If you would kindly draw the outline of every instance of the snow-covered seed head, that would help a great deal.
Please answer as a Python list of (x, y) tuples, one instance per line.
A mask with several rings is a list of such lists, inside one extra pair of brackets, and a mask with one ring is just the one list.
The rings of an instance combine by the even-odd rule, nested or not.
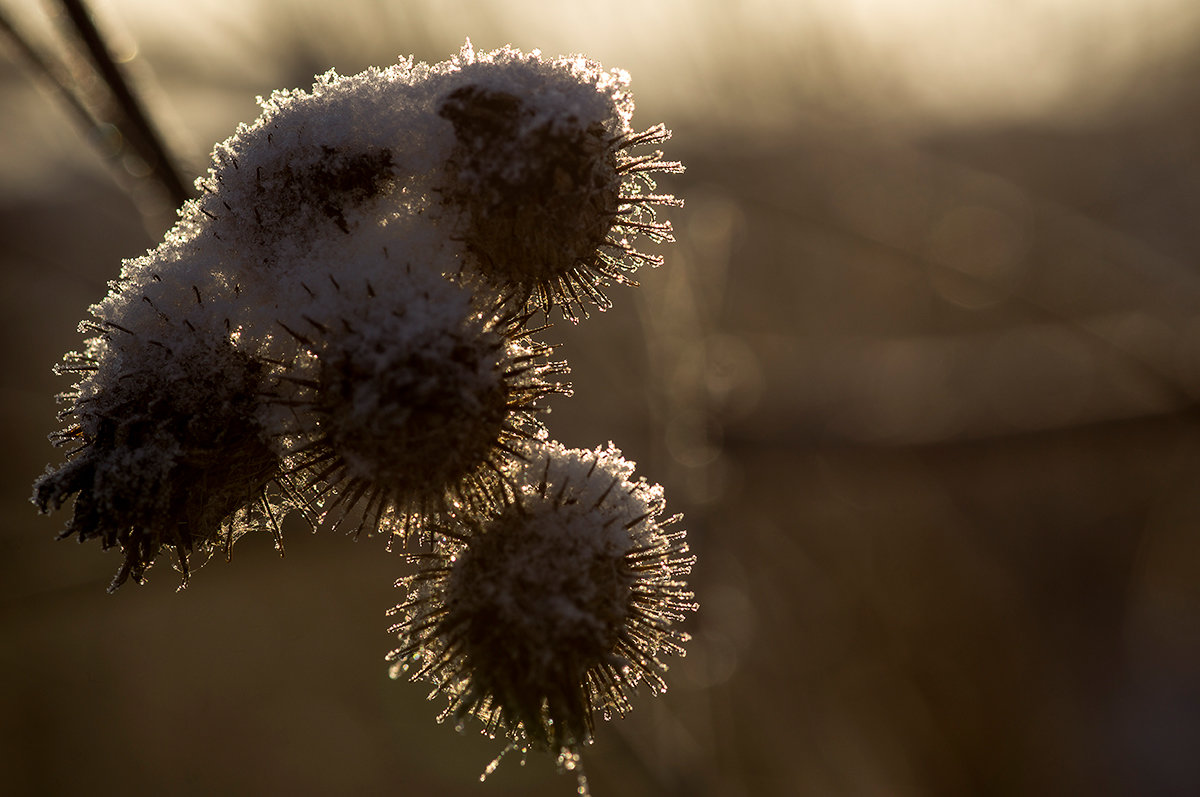
[(64, 414), (73, 424), (53, 438), (60, 445), (74, 445), (63, 465), (50, 469), (36, 482), (33, 500), (44, 513), (60, 507), (72, 495), (76, 496), (72, 516), (61, 537), (98, 538), (105, 549), (119, 544), (125, 558), (109, 589), (113, 591), (129, 578), (139, 582), (164, 547), (175, 551), (185, 586), (189, 575), (189, 556), (195, 549), (206, 555), (231, 545), (235, 538), (252, 526), (268, 523), (279, 540), (275, 517), (279, 499), (267, 489), (280, 481), (279, 461), (254, 418), (262, 366), (236, 348), (228, 338), (212, 340), (195, 333), (174, 340), (174, 347), (110, 326), (112, 340), (92, 339), (86, 352), (68, 355), (62, 371), (85, 374), (73, 392), (64, 396), (72, 405)]
[(437, 277), (440, 286), (432, 295), (415, 292), (399, 307), (365, 294), (340, 318), (319, 322), (312, 318), (292, 333), (309, 349), (311, 376), (289, 379), (303, 388), (291, 403), (301, 410), (300, 446), (295, 460), (319, 501), (332, 494), (329, 504), (341, 523), (356, 504), (364, 511), (355, 531), (375, 532), (384, 527), (405, 537), (429, 516), (452, 511), (488, 512), (502, 497), (508, 472), (513, 469), (514, 445), (545, 433), (538, 417), (549, 394), (569, 392), (569, 386), (556, 378), (566, 371), (564, 364), (547, 362), (549, 347), (530, 343), (527, 334), (513, 324), (473, 310), (463, 289)]
[(576, 59), (549, 60), (502, 51), (464, 67), (456, 86), (441, 99), (437, 112), (452, 123), (456, 145), (447, 164), (445, 184), (439, 188), (443, 201), (462, 214), (460, 234), (479, 274), (515, 301), (548, 311), (556, 303), (572, 321), (590, 304), (605, 310), (611, 303), (602, 290), (608, 283), (637, 284), (627, 275), (644, 263), (656, 264), (659, 259), (637, 252), (629, 240), (641, 233), (656, 241), (670, 240), (670, 225), (654, 220), (654, 205), (678, 204), (671, 197), (653, 195), (649, 173), (681, 170), (679, 164), (661, 160), (661, 152), (643, 158), (629, 155), (629, 147), (666, 140), (670, 133), (660, 126), (640, 135), (631, 134), (627, 119), (632, 110), (623, 73), (606, 73), (594, 64)]
[(441, 718), (478, 717), (489, 735), (507, 734), (516, 745), (558, 752), (575, 751), (592, 738), (594, 712), (623, 715), (630, 707), (627, 691), (644, 679), (654, 692), (665, 690), (663, 654), (682, 654), (687, 636), (673, 626), (695, 607), (684, 580), (692, 566), (683, 530), (668, 530), (677, 518), (662, 519), (664, 504), (661, 488), (632, 478), (633, 466), (616, 449), (568, 450), (552, 442), (537, 446), (522, 469), (516, 497), (490, 519), (464, 518), (444, 530), (433, 553), (411, 557), (422, 564), (419, 572), (396, 583), (408, 591), (407, 600), (393, 610), (401, 645), (389, 655), (393, 677), (410, 670), (413, 679), (429, 678), (450, 701)]
[(263, 113), (214, 148), (209, 171), (195, 182), (201, 194), (181, 208), (180, 220), (167, 239), (205, 250), (212, 260), (236, 261), (238, 271), (266, 271), (273, 279), (318, 245), (341, 243), (387, 218), (419, 212), (428, 202), (428, 186), (423, 177), (445, 158), (436, 142), (430, 138), (435, 118), (428, 110), (430, 66), (407, 59), (386, 68), (373, 68), (349, 77), (330, 71), (318, 77), (310, 90), (281, 90), (259, 100)]
[(485, 457), (501, 434), (508, 411), (508, 400), (498, 356), (504, 346), (501, 337), (478, 330), (455, 329), (446, 334), (435, 333), (418, 336), (402, 345), (376, 338), (368, 350), (336, 349), (322, 362), (317, 411), (327, 416), (326, 431), (330, 446), (342, 455), (351, 473), (403, 491), (422, 492), (426, 482), (442, 484), (457, 480)]
[(269, 164), (273, 168), (257, 170), (256, 191), (260, 198), (257, 207), (263, 207), (262, 198), (270, 197), (267, 208), (278, 210), (266, 216), (260, 209), (252, 221), (262, 242), (269, 243), (284, 235), (329, 234), (330, 230), (321, 231), (324, 224), (335, 226), (343, 235), (352, 232), (347, 215), (353, 209), (387, 192), (393, 182), (391, 149), (344, 150), (324, 145), (313, 163), (302, 163), (290, 153), (281, 153), (277, 163)]

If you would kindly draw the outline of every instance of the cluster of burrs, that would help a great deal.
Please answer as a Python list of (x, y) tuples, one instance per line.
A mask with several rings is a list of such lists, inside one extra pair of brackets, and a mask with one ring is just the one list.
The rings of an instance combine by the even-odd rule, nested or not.
[(143, 577), (161, 553), (173, 558), (185, 584), (195, 563), (229, 550), (242, 533), (267, 530), (281, 546), (280, 520), (295, 511), (313, 525), (386, 536), (406, 548), (415, 572), (397, 582), (407, 596), (392, 612), (401, 645), (389, 655), (393, 671), (431, 680), (449, 703), (442, 717), (480, 719), (487, 733), (507, 735), (513, 747), (550, 750), (569, 766), (593, 732), (593, 714), (624, 714), (637, 683), (662, 690), (663, 654), (680, 654), (685, 635), (674, 627), (695, 605), (684, 581), (692, 565), (683, 533), (665, 515), (661, 488), (634, 477), (633, 467), (613, 446), (571, 451), (550, 440), (542, 420), (550, 396), (570, 393), (565, 366), (537, 339), (554, 309), (573, 322), (610, 303), (603, 290), (657, 259), (634, 248), (635, 239), (670, 240), (670, 227), (654, 211), (676, 200), (654, 192), (653, 174), (681, 169), (652, 148), (670, 135), (662, 126), (635, 134), (626, 76), (579, 57), (552, 59), (508, 49), (477, 55), (467, 45), (457, 57), (434, 66), (407, 61), (345, 78), (329, 71), (308, 91), (281, 91), (260, 102), (264, 113), (215, 148), (211, 167), (162, 244), (129, 262), (81, 329), (89, 338), (59, 368), (78, 379), (64, 398), (66, 428), (51, 439), (71, 449), (35, 486), (34, 503), (47, 512), (74, 498), (73, 514), (63, 534), (121, 549), (123, 559), (110, 589)]

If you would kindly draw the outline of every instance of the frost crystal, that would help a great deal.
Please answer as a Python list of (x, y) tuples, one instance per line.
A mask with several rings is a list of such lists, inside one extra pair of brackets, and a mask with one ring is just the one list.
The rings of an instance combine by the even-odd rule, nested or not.
[(519, 476), (517, 496), (496, 515), (485, 520), (468, 516), (443, 529), (434, 553), (411, 557), (422, 564), (419, 572), (396, 583), (408, 591), (408, 599), (394, 609), (401, 646), (390, 654), (393, 678), (411, 669), (413, 679), (430, 678), (450, 702), (441, 717), (478, 717), (489, 734), (507, 733), (519, 747), (530, 746), (555, 752), (575, 750), (592, 739), (593, 712), (624, 714), (630, 707), (627, 691), (643, 680), (656, 692), (665, 690), (663, 654), (681, 654), (686, 635), (673, 627), (695, 608), (684, 580), (692, 565), (683, 530), (669, 530), (677, 518), (662, 518), (664, 503), (661, 488), (633, 478), (634, 465), (613, 448), (573, 451), (552, 443), (536, 447)]
[(655, 195), (651, 173), (682, 170), (678, 163), (662, 161), (660, 151), (634, 158), (629, 149), (666, 140), (670, 133), (660, 126), (635, 135), (628, 123), (633, 109), (625, 73), (605, 73), (597, 64), (578, 57), (550, 61), (506, 49), (465, 64), (437, 103), (438, 114), (453, 123), (455, 144), (439, 192), (447, 205), (461, 214), (459, 225), (472, 268), (490, 283), (501, 287), (518, 304), (530, 303), (545, 310), (560, 304), (565, 316), (574, 320), (591, 303), (605, 310), (611, 303), (601, 288), (607, 283), (637, 284), (627, 275), (644, 263), (657, 264), (659, 259), (638, 252), (630, 241), (640, 233), (657, 242), (671, 240), (670, 224), (655, 220), (655, 206), (675, 204), (673, 197)]
[(433, 517), (454, 511), (487, 513), (500, 502), (517, 454), (513, 446), (545, 434), (538, 415), (545, 410), (544, 399), (553, 392), (570, 392), (556, 377), (566, 372), (565, 364), (547, 362), (548, 347), (527, 342), (528, 334), (517, 322), (474, 310), (470, 292), (440, 277), (422, 280), (414, 277), (404, 305), (383, 300), (368, 286), (358, 290), (332, 282), (324, 288), (338, 300), (321, 302), (323, 313), (304, 316), (297, 329), (281, 324), (304, 349), (280, 376), (277, 402), (294, 408), (293, 421), (281, 423), (291, 440), (292, 460), (315, 504), (332, 496), (326, 509), (344, 520), (346, 509), (363, 501), (363, 513), (356, 530), (390, 528), (403, 537)]
[(208, 553), (231, 544), (250, 522), (269, 522), (278, 540), (278, 500), (267, 488), (280, 480), (279, 463), (253, 413), (263, 366), (236, 349), (228, 339), (209, 340), (197, 333), (178, 340), (173, 348), (156, 339), (113, 328), (109, 338), (94, 339), (88, 353), (69, 356), (64, 370), (89, 374), (68, 397), (76, 422), (56, 437), (61, 444), (77, 444), (65, 465), (44, 475), (35, 486), (34, 500), (43, 511), (59, 507), (69, 497), (76, 494), (73, 516), (62, 535), (101, 539), (101, 547), (121, 546), (125, 559), (110, 588), (114, 589), (130, 577), (139, 582), (163, 546), (174, 550), (186, 584), (189, 554), (196, 548)]

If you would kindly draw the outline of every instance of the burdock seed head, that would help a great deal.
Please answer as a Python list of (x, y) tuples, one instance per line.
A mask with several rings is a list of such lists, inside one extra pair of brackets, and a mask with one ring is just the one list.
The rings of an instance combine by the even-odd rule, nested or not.
[(75, 495), (73, 515), (60, 537), (99, 538), (104, 549), (119, 545), (125, 558), (111, 585), (111, 592), (129, 578), (139, 582), (163, 548), (174, 551), (186, 586), (189, 573), (189, 555), (195, 551), (205, 554), (228, 548), (239, 534), (260, 524), (269, 526), (279, 542), (279, 531), (275, 520), (281, 498), (268, 489), (280, 479), (279, 463), (255, 417), (262, 365), (236, 348), (228, 337), (213, 338), (198, 332), (179, 336), (170, 343), (111, 325), (82, 352), (68, 355), (62, 371), (84, 375), (73, 391), (64, 396), (71, 406), (63, 415), (71, 425), (52, 438), (58, 445), (74, 445), (65, 464), (50, 469), (35, 483), (34, 502), (44, 513), (58, 508)]
[(296, 409), (294, 468), (302, 473), (315, 502), (323, 502), (341, 525), (355, 506), (362, 510), (354, 532), (389, 530), (406, 539), (430, 518), (453, 512), (487, 513), (504, 498), (519, 446), (545, 433), (539, 418), (549, 394), (569, 392), (569, 385), (559, 380), (566, 364), (548, 362), (549, 347), (529, 342), (529, 334), (519, 324), (476, 309), (467, 290), (434, 275), (432, 279), (417, 279), (403, 301), (388, 301), (369, 291), (338, 285), (333, 289), (343, 300), (338, 311), (286, 328), (306, 349), (285, 382), (298, 388), (286, 402)]
[(552, 60), (507, 49), (476, 56), (471, 53), (438, 102), (438, 113), (452, 124), (456, 143), (439, 190), (446, 205), (460, 215), (459, 231), (473, 266), (484, 280), (518, 303), (548, 311), (556, 303), (572, 321), (590, 304), (605, 310), (611, 303), (602, 289), (609, 283), (635, 284), (630, 276), (643, 263), (657, 264), (661, 259), (638, 252), (631, 241), (641, 234), (656, 242), (671, 240), (670, 224), (655, 220), (655, 206), (678, 204), (673, 197), (655, 194), (650, 174), (682, 170), (678, 163), (663, 161), (660, 152), (632, 156), (630, 148), (665, 141), (671, 134), (660, 126), (635, 135), (628, 123), (634, 105), (626, 89), (628, 76), (621, 72), (606, 72), (597, 64), (578, 57)]
[(695, 607), (684, 580), (692, 566), (683, 530), (668, 530), (677, 518), (662, 519), (664, 504), (661, 488), (633, 478), (633, 466), (614, 448), (572, 451), (552, 443), (536, 445), (521, 472), (516, 497), (489, 519), (460, 518), (445, 529), (432, 553), (412, 557), (422, 568), (396, 584), (408, 591), (408, 599), (393, 610), (401, 645), (389, 655), (393, 677), (410, 670), (413, 679), (428, 678), (450, 702), (439, 719), (478, 717), (489, 735), (504, 733), (518, 746), (571, 755), (592, 738), (594, 712), (622, 714), (630, 708), (627, 690), (644, 680), (654, 692), (665, 690), (663, 654), (682, 654), (687, 636), (673, 626)]

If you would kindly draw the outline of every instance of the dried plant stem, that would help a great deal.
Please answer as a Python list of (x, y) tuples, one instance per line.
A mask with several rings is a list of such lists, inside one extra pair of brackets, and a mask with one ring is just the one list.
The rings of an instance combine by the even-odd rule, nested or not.
[(88, 133), (94, 133), (103, 124), (91, 112), (79, 97), (63, 69), (52, 61), (50, 57), (33, 44), (32, 40), (10, 20), (4, 8), (0, 7), (0, 32), (6, 35), (34, 71), (44, 76), (59, 94), (79, 125)]
[(160, 134), (132, 89), (97, 28), (88, 9), (82, 0), (61, 0), (61, 5), (69, 18), (73, 31), (85, 49), (92, 64), (108, 88), (123, 121), (118, 126), (150, 169), (152, 177), (166, 190), (172, 203), (177, 207), (183, 204), (191, 194)]

